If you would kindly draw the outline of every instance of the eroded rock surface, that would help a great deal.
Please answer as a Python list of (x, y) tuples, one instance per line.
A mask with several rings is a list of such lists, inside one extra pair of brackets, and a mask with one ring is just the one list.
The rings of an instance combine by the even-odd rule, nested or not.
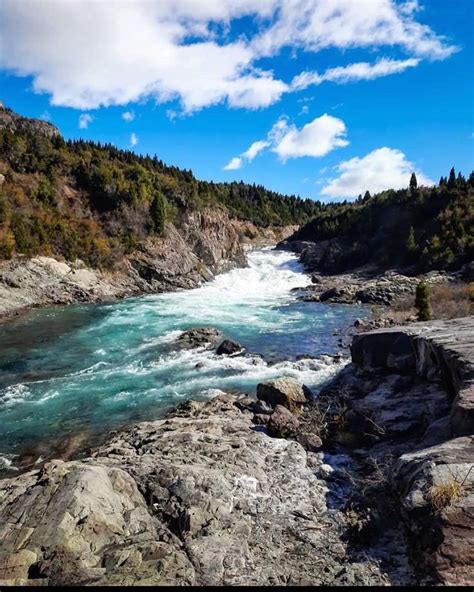
[(360, 486), (354, 501), (361, 515), (369, 516), (362, 529), (368, 532), (382, 531), (398, 520), (404, 525), (410, 555), (420, 580), (444, 584), (472, 585), (474, 581), (474, 387), (474, 317), (448, 321), (437, 321), (374, 331), (354, 337), (352, 348), (352, 363), (343, 370), (321, 394), (317, 404), (308, 410), (303, 420), (324, 435), (325, 447), (333, 451), (350, 450), (353, 458), (359, 465), (352, 477)]
[(187, 403), (166, 419), (140, 425), (116, 434), (90, 458), (82, 461), (50, 462), (42, 469), (0, 482), (0, 583), (7, 584), (202, 584), (386, 584), (390, 579), (378, 562), (364, 555), (349, 554), (347, 546), (339, 537), (344, 525), (343, 514), (327, 506), (327, 486), (315, 475), (323, 457), (305, 451), (298, 442), (272, 438), (254, 427), (244, 398), (231, 395), (222, 395), (207, 403)]

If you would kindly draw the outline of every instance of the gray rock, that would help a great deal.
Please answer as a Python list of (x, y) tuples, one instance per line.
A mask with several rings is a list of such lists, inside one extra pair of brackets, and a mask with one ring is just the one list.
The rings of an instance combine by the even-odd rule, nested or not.
[(307, 463), (307, 453), (297, 442), (273, 438), (253, 428), (252, 413), (238, 409), (239, 396), (223, 395), (205, 403), (189, 402), (166, 419), (138, 425), (115, 434), (89, 458), (81, 461), (50, 462), (43, 469), (0, 481), (0, 583), (42, 585), (320, 585), (368, 582), (385, 585), (389, 580), (379, 565), (355, 554), (347, 555), (339, 534), (343, 517), (326, 506), (326, 489)]
[(281, 405), (276, 405), (275, 410), (269, 418), (267, 425), (268, 434), (273, 437), (282, 438), (289, 438), (294, 437), (298, 434), (299, 426), (299, 421), (287, 408)]
[(319, 468), (319, 475), (324, 479), (329, 479), (333, 476), (334, 472), (335, 472), (333, 467), (327, 464), (322, 464)]
[(229, 356), (234, 356), (242, 353), (246, 350), (239, 343), (228, 339), (226, 339), (220, 344), (216, 350), (216, 354), (220, 356), (224, 355)]
[(305, 386), (292, 377), (283, 377), (276, 379), (267, 381), (257, 385), (257, 398), (268, 403), (270, 406), (283, 405), (292, 411), (304, 404), (310, 399), (312, 395), (310, 390)]
[(178, 337), (177, 342), (181, 347), (191, 348), (204, 347), (204, 346), (211, 347), (222, 338), (222, 333), (218, 330), (212, 327), (201, 327), (191, 329), (184, 332)]

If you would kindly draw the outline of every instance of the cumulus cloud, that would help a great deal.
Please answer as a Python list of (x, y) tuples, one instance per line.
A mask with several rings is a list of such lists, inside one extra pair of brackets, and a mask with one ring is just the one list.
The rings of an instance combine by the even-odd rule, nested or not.
[(293, 124), (289, 124), (287, 117), (281, 117), (272, 127), (265, 140), (256, 141), (244, 152), (237, 157), (232, 158), (230, 162), (225, 166), (223, 170), (236, 170), (241, 168), (245, 162), (250, 162), (265, 149), (269, 149), (278, 155), (283, 162), (291, 158), (297, 158), (307, 156), (316, 158), (324, 156), (336, 148), (347, 146), (349, 143), (346, 137), (347, 130), (344, 122), (340, 119), (324, 114), (299, 129)]
[(133, 147), (137, 145), (139, 140), (138, 139), (137, 135), (135, 133), (131, 133), (130, 140), (130, 146)]
[[(260, 70), (256, 65), (262, 57), (275, 58), (286, 46), (314, 53), (326, 48), (337, 48), (345, 51), (355, 48), (397, 48), (409, 54), (409, 59), (445, 59), (457, 49), (417, 19), (417, 5), (413, 0), (403, 3), (392, 0), (261, 0), (70, 0), (49, 0), (45, 3), (34, 0), (1, 0), (0, 5), (0, 67), (24, 76), (32, 76), (34, 91), (50, 94), (52, 104), (86, 110), (109, 105), (122, 105), (148, 98), (161, 102), (179, 100), (185, 113), (223, 102), (231, 107), (255, 109), (274, 104), (284, 93), (296, 91), (290, 82), (279, 79), (270, 69)], [(232, 22), (246, 16), (254, 22), (247, 37), (232, 35)], [(346, 80), (369, 78), (353, 70), (345, 73)], [(380, 65), (372, 68), (371, 75), (384, 75)], [(342, 73), (332, 74), (341, 81)]]
[(79, 116), (78, 123), (78, 125), (80, 129), (87, 129), (89, 125), (94, 119), (94, 117), (88, 113), (84, 113)]
[(322, 190), (321, 194), (334, 198), (354, 198), (368, 190), (373, 194), (390, 188), (397, 189), (408, 187), (411, 174), (416, 173), (419, 185), (431, 186), (435, 183), (425, 176), (412, 162), (408, 161), (404, 153), (399, 150), (386, 147), (382, 147), (371, 152), (362, 158), (356, 157), (338, 164), (335, 169), (339, 176), (331, 180)]
[(121, 116), (124, 121), (129, 122), (133, 121), (135, 119), (135, 115), (134, 111), (126, 111), (122, 113), (122, 116)]
[(320, 117), (307, 124), (300, 130), (294, 125), (290, 125), (284, 120), (272, 130), (271, 135), (274, 139), (274, 143), (272, 150), (284, 161), (290, 158), (297, 158), (306, 156), (318, 158), (327, 154), (336, 148), (348, 146), (349, 142), (346, 139), (346, 127), (344, 123), (341, 119), (325, 114)]

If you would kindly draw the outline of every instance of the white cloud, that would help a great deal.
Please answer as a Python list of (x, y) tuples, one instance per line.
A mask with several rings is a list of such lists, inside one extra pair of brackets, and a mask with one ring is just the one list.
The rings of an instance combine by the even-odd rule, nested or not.
[(408, 187), (411, 174), (415, 172), (417, 176), (418, 184), (430, 186), (435, 183), (417, 169), (413, 163), (408, 161), (404, 153), (399, 150), (386, 147), (382, 147), (371, 152), (362, 158), (356, 157), (338, 164), (335, 168), (340, 175), (333, 179), (322, 190), (321, 194), (335, 198), (352, 198), (364, 193), (368, 190), (373, 194), (388, 189), (399, 189)]
[(134, 111), (126, 111), (122, 113), (122, 119), (127, 122), (131, 122), (135, 119), (135, 115)]
[(224, 170), (228, 171), (237, 170), (241, 168), (243, 164), (243, 159), (240, 157), (233, 157), (229, 162), (224, 168)]
[[(51, 104), (86, 110), (109, 105), (122, 105), (148, 98), (161, 102), (179, 100), (184, 111), (189, 113), (207, 106), (225, 102), (230, 107), (255, 109), (274, 104), (285, 93), (294, 91), (288, 81), (280, 80), (272, 71), (259, 69), (255, 66), (262, 57), (274, 58), (287, 46), (309, 52), (317, 52), (325, 48), (348, 50), (355, 48), (398, 48), (406, 52), (409, 59), (444, 59), (457, 49), (416, 20), (417, 3), (413, 0), (403, 3), (392, 0), (261, 0), (70, 0), (21, 0), (1, 0), (0, 5), (0, 67), (22, 76), (32, 76), (34, 91), (51, 94)], [(249, 28), (247, 37), (230, 36), (231, 22), (242, 17), (251, 18), (254, 26)], [(354, 73), (345, 72), (349, 79), (356, 79)]]
[(401, 3), (391, 0), (306, 0), (281, 1), (279, 18), (253, 42), (257, 52), (270, 56), (285, 46), (300, 47), (308, 51), (318, 51), (327, 48), (351, 49), (355, 47), (365, 47), (398, 46), (413, 55), (433, 60), (449, 57), (457, 48), (451, 45), (442, 37), (435, 34), (428, 26), (418, 23), (415, 19), (415, 11), (413, 2)]
[(405, 60), (396, 60), (384, 58), (374, 63), (360, 62), (341, 67), (337, 67), (329, 69), (321, 75), (316, 72), (302, 72), (293, 79), (291, 86), (292, 90), (302, 90), (314, 85), (318, 85), (326, 81), (342, 84), (362, 80), (369, 80), (397, 73), (401, 73), (408, 68), (416, 67), (420, 63), (420, 58), (412, 58)]
[(281, 117), (272, 127), (265, 140), (256, 141), (244, 152), (230, 161), (223, 170), (236, 170), (241, 168), (245, 161), (250, 162), (259, 154), (267, 148), (278, 155), (283, 162), (289, 159), (307, 156), (317, 158), (325, 155), (336, 148), (346, 146), (350, 143), (346, 139), (346, 127), (343, 121), (327, 114), (320, 116), (300, 129), (293, 124), (289, 124), (287, 117)]
[(284, 161), (290, 158), (297, 158), (306, 156), (318, 158), (327, 154), (336, 148), (346, 146), (350, 143), (346, 140), (346, 126), (342, 120), (326, 114), (320, 117), (307, 124), (299, 131), (295, 125), (289, 125), (285, 120), (281, 120), (279, 124), (272, 130), (271, 135), (274, 139), (274, 143), (272, 150)]
[(47, 122), (51, 122), (52, 118), (50, 112), (46, 110), (40, 115), (39, 119), (40, 119)]
[(79, 116), (78, 123), (78, 125), (80, 129), (87, 129), (89, 125), (94, 119), (94, 117), (88, 113), (84, 113)]
[(138, 139), (137, 135), (135, 133), (131, 133), (130, 138), (130, 146), (133, 147), (137, 145), (139, 140)]
[(250, 162), (261, 152), (271, 144), (267, 141), (255, 141), (249, 148), (246, 152), (244, 152), (242, 156), (246, 158)]

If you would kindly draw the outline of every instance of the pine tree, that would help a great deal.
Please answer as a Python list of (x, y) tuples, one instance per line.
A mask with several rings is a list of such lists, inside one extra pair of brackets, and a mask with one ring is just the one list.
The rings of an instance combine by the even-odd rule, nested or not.
[(413, 172), (410, 179), (410, 185), (409, 183), (410, 190), (413, 194), (417, 189), (418, 185), (417, 181), (416, 174)]
[(367, 190), (365, 193), (363, 200), (365, 202), (369, 200), (370, 200), (371, 196), (370, 192)]
[(415, 306), (417, 310), (418, 321), (429, 321), (431, 318), (431, 312), (429, 302), (429, 291), (426, 283), (423, 279), (418, 285), (416, 289)]
[(456, 187), (456, 175), (454, 167), (452, 167), (447, 184), (448, 188), (452, 189), (452, 188)]
[(161, 194), (157, 193), (154, 198), (151, 204), (149, 212), (150, 213), (153, 231), (157, 234), (161, 234), (164, 230), (165, 214), (164, 202), (163, 198)]

